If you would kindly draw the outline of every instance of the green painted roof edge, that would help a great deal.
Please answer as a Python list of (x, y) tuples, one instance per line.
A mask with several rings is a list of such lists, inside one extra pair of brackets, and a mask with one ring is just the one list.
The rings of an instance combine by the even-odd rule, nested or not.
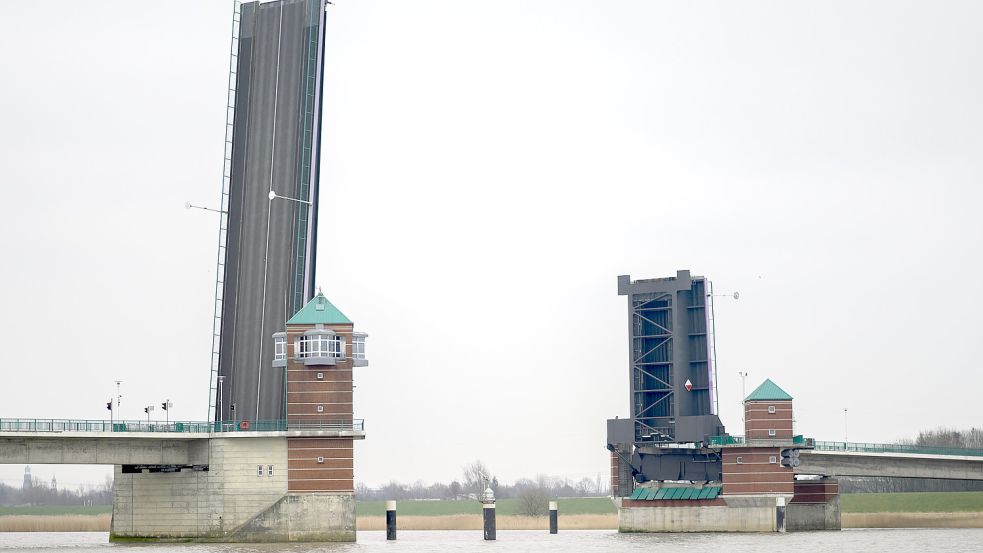
[[(336, 307), (319, 291), (318, 294), (313, 298), (302, 308), (288, 320), (286, 324), (353, 324), (351, 320), (346, 316)], [(319, 304), (324, 308), (318, 309)]]
[(769, 379), (765, 379), (763, 383), (744, 399), (746, 401), (773, 400), (777, 401), (782, 400), (792, 400), (793, 398), (786, 392)]

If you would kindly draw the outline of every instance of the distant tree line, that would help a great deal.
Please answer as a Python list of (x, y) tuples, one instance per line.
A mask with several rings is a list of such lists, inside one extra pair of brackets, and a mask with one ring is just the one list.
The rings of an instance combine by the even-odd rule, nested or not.
[(940, 427), (936, 429), (921, 431), (915, 439), (904, 439), (898, 440), (897, 444), (933, 447), (941, 447), (983, 449), (983, 428), (974, 427), (967, 430), (959, 430), (948, 428)]
[(356, 484), (356, 498), (360, 500), (478, 500), (486, 487), (490, 487), (498, 499), (518, 499), (520, 512), (534, 516), (545, 514), (548, 500), (553, 498), (605, 496), (609, 493), (607, 483), (598, 478), (584, 478), (577, 480), (541, 474), (533, 478), (522, 478), (510, 484), (501, 483), (480, 460), (463, 466), (461, 478), (446, 482), (429, 484), (419, 481), (409, 484), (399, 482), (394, 480), (378, 488), (371, 488), (363, 483)]
[(81, 505), (112, 505), (113, 498), (112, 489), (112, 477), (108, 477), (102, 485), (91, 487), (84, 486), (79, 489), (61, 489), (54, 487), (48, 483), (34, 477), (29, 485), (24, 485), (19, 488), (0, 483), (0, 506), (58, 506)]

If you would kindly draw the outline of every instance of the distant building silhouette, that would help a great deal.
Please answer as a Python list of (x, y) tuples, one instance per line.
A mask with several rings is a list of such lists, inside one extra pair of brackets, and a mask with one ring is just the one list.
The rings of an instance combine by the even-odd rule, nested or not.
[(30, 466), (26, 466), (23, 480), (23, 484), (22, 489), (26, 490), (32, 488), (32, 484), (33, 484)]

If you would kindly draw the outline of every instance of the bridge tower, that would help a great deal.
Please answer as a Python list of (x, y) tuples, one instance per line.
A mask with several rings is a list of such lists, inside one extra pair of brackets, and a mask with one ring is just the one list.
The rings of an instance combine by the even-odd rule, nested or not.
[[(284, 367), (286, 371), (286, 418), (288, 430), (312, 430), (350, 425), (353, 419), (353, 368), (368, 365), (365, 355), (365, 333), (355, 331), (353, 322), (339, 310), (320, 292), (286, 323), (286, 332), (274, 334), (274, 367)], [(349, 437), (305, 437), (288, 439), (288, 492), (354, 493), (353, 468), (353, 439)]]
[(745, 439), (744, 447), (730, 447), (722, 449), (723, 469), (723, 494), (728, 495), (758, 495), (763, 494), (792, 497), (794, 482), (793, 468), (790, 460), (783, 464), (783, 450), (790, 450), (793, 446), (793, 422), (792, 397), (767, 378), (763, 383), (744, 399)]
[(611, 476), (614, 495), (624, 497), (632, 494), (636, 483), (666, 480), (720, 480), (720, 460), (716, 453), (702, 446), (709, 436), (724, 434), (724, 428), (717, 414), (712, 284), (707, 277), (690, 274), (690, 270), (681, 270), (671, 277), (633, 280), (627, 275), (618, 276), (618, 294), (628, 298), (629, 332), (629, 417), (607, 420), (607, 447), (611, 454)]
[(353, 441), (366, 437), (362, 421), (353, 418), (353, 368), (365, 366), (365, 333), (357, 332), (351, 321), (320, 292), (284, 323), (285, 330), (268, 335), (265, 345), (273, 354), (265, 373), (279, 375), (282, 411), (278, 420), (193, 424), (198, 435), (191, 435), (180, 422), (166, 425), (167, 435), (157, 447), (141, 447), (154, 455), (164, 453), (160, 462), (116, 465), (113, 514), (110, 539), (122, 541), (308, 542), (355, 541), (355, 515)]

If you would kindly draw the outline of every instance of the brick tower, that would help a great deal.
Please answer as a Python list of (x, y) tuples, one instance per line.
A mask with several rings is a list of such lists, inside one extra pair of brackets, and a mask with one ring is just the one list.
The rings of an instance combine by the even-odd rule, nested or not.
[(786, 495), (791, 497), (794, 491), (794, 472), (789, 460), (783, 458), (783, 452), (788, 452), (793, 446), (793, 424), (792, 397), (767, 378), (761, 385), (745, 398), (744, 404), (745, 416), (745, 440), (743, 446), (729, 447), (722, 450), (723, 470), (723, 494), (728, 495)]
[[(365, 356), (365, 334), (354, 331), (354, 324), (320, 292), (286, 323), (286, 332), (274, 334), (274, 367), (286, 367), (286, 409), (287, 431), (303, 431), (303, 437), (288, 437), (288, 492), (354, 494), (353, 457), (353, 440), (365, 438), (360, 422), (353, 419), (353, 368), (368, 365)], [(317, 437), (318, 430), (333, 431), (347, 428), (354, 430), (348, 435), (331, 432), (332, 437)]]

